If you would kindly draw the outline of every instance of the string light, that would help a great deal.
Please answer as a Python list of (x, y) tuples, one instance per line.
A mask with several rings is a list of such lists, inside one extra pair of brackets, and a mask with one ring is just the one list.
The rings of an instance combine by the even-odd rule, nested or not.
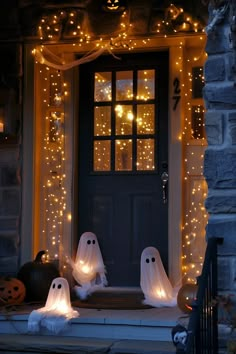
[[(42, 77), (42, 94), (41, 101), (44, 108), (46, 125), (43, 148), (45, 169), (44, 174), (45, 180), (43, 185), (44, 195), (44, 223), (42, 232), (49, 252), (49, 257), (56, 258), (60, 256), (60, 243), (62, 242), (64, 218), (71, 221), (71, 214), (66, 211), (65, 166), (64, 106), (64, 100), (68, 93), (67, 85), (63, 80), (63, 72), (41, 65), (39, 71)], [(74, 40), (73, 46), (82, 46), (86, 52), (86, 45), (93, 43), (96, 48), (107, 48), (111, 51), (117, 48), (123, 48), (127, 50), (131, 50), (138, 46), (135, 39), (131, 39), (131, 34), (135, 24), (130, 23), (128, 14), (124, 12), (121, 17), (120, 25), (117, 36), (108, 38), (94, 38), (83, 29), (83, 12), (79, 11), (61, 11), (43, 17), (38, 28), (39, 37), (42, 42), (58, 42), (62, 37)], [(184, 217), (182, 229), (183, 242), (182, 263), (183, 278), (188, 282), (196, 282), (196, 277), (200, 274), (204, 255), (204, 229), (207, 222), (207, 216), (204, 206), (204, 200), (206, 196), (206, 185), (203, 178), (195, 183), (190, 193), (190, 208)], [(184, 95), (186, 110), (182, 134), (177, 137), (185, 146), (189, 146), (189, 137), (199, 141), (203, 147), (205, 146), (203, 117), (204, 109), (201, 103), (193, 106), (192, 101), (192, 83), (195, 79), (191, 71), (187, 75), (188, 85), (182, 84), (182, 91)], [(165, 38), (178, 32), (203, 32), (203, 26), (184, 13), (184, 10), (171, 4), (165, 12), (164, 18), (157, 20), (153, 26), (154, 33)], [(154, 170), (153, 142), (151, 138), (140, 142), (139, 159), (136, 164), (138, 169)], [(108, 171), (111, 167), (107, 153), (110, 149), (109, 142), (97, 140), (94, 145), (94, 158), (96, 162), (95, 171)], [(191, 174), (200, 168), (200, 175), (202, 175), (203, 156), (202, 152), (193, 158), (184, 157), (184, 190), (190, 182)], [(153, 134), (151, 119), (153, 108), (149, 104), (149, 109), (137, 112), (137, 125), (140, 130), (140, 134)], [(129, 138), (124, 140), (117, 140), (116, 146), (118, 157), (117, 170), (122, 169), (124, 165), (124, 152), (132, 152), (132, 142)], [(120, 134), (124, 135), (127, 128), (134, 118), (133, 114), (129, 109), (125, 111), (122, 105), (116, 105), (116, 113), (121, 119)], [(95, 79), (97, 83), (97, 93), (111, 101), (111, 88), (107, 83), (106, 78), (97, 76)], [(105, 118), (95, 124), (97, 135), (106, 135), (111, 133), (110, 127), (106, 119), (107, 112), (102, 112), (99, 106), (95, 110), (100, 110), (99, 116)], [(145, 75), (151, 74), (143, 72), (144, 78), (144, 85), (142, 89), (142, 95), (138, 94), (136, 99), (149, 100), (152, 96), (151, 88), (145, 84)], [(180, 55), (176, 60), (176, 71), (183, 72), (183, 59)], [(204, 49), (199, 56), (192, 56), (186, 60), (190, 64), (196, 63), (204, 54)], [(133, 99), (132, 89), (126, 88), (126, 100)], [(151, 43), (151, 38), (146, 38), (141, 41), (144, 46)], [(197, 161), (198, 167), (193, 163), (190, 167), (190, 161)], [(63, 34), (61, 31), (63, 22), (65, 25)], [(182, 49), (183, 44), (181, 41), (178, 48)], [(204, 47), (203, 37), (199, 37)], [(199, 241), (201, 251), (197, 246)], [(192, 125), (194, 116), (195, 126)], [(39, 62), (43, 64), (43, 59)]]

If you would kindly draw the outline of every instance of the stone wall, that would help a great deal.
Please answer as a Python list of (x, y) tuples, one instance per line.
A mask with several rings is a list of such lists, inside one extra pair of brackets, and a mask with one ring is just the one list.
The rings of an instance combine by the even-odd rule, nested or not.
[(21, 153), (20, 149), (21, 133), (21, 112), (22, 108), (21, 97), (21, 71), (20, 66), (21, 58), (20, 53), (22, 48), (15, 41), (7, 43), (6, 41), (2, 42), (0, 38), (0, 47), (1, 51), (0, 62), (0, 120), (4, 127), (4, 131), (0, 131), (0, 275), (15, 275), (19, 267), (20, 251), (20, 226), (21, 204)]
[[(236, 82), (235, 59), (235, 47), (232, 38), (232, 23), (234, 8), (235, 6), (233, 1), (227, 1), (217, 10), (210, 7), (209, 18), (209, 28), (206, 50), (208, 57), (204, 67), (205, 75), (205, 82), (204, 95), (206, 110), (206, 129), (208, 144), (205, 154), (204, 169), (204, 174), (208, 184), (208, 196), (206, 200), (206, 207), (209, 214), (209, 220), (207, 228), (207, 238), (212, 237), (224, 237), (223, 245), (219, 247), (219, 290), (232, 293), (236, 291)], [(212, 27), (211, 26), (216, 18), (217, 11), (221, 11), (221, 15)]]

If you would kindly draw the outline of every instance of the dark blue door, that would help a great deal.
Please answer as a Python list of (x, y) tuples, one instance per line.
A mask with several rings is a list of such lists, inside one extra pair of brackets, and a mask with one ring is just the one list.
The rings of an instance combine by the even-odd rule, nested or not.
[(157, 247), (160, 253), (165, 267), (168, 272), (168, 228), (167, 223), (168, 203), (163, 201), (163, 192), (161, 176), (168, 168), (168, 52), (156, 52), (147, 54), (121, 54), (118, 60), (112, 56), (103, 56), (88, 64), (80, 66), (79, 81), (79, 133), (78, 156), (78, 232), (79, 236), (86, 231), (93, 231), (97, 236), (107, 270), (107, 277), (110, 286), (139, 286), (140, 278), (140, 259), (142, 250), (148, 246)]

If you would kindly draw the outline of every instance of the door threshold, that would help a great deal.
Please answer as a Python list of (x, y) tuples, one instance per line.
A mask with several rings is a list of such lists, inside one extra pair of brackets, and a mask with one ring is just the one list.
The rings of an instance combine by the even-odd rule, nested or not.
[(96, 290), (96, 292), (102, 292), (107, 293), (105, 292), (112, 293), (142, 293), (142, 291), (141, 287), (129, 287), (123, 286), (125, 287), (119, 286), (109, 286)]

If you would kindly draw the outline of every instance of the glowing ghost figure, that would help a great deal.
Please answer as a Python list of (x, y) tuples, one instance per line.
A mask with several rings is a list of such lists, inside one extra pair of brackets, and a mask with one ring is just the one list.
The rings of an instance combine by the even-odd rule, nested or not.
[(45, 306), (37, 310), (33, 310), (30, 314), (28, 320), (28, 330), (31, 332), (37, 332), (40, 330), (40, 326), (45, 327), (49, 330), (57, 334), (65, 328), (68, 323), (70, 319), (75, 318), (79, 316), (79, 312), (75, 310), (71, 307), (70, 297), (70, 293), (68, 281), (62, 277), (58, 277), (53, 280), (51, 284)]
[(75, 291), (78, 296), (82, 299), (86, 299), (88, 295), (98, 289), (107, 285), (106, 272), (102, 256), (96, 235), (91, 232), (84, 232), (81, 236), (78, 247), (75, 262), (71, 262), (72, 267), (73, 269), (72, 274), (76, 282), (81, 286), (75, 286)]
[(170, 306), (175, 306), (177, 303), (176, 296), (173, 289), (171, 284), (167, 276), (161, 260), (159, 252), (156, 248), (152, 247), (148, 247), (143, 250), (141, 257), (141, 276), (140, 285), (145, 297), (144, 303), (156, 307)]

